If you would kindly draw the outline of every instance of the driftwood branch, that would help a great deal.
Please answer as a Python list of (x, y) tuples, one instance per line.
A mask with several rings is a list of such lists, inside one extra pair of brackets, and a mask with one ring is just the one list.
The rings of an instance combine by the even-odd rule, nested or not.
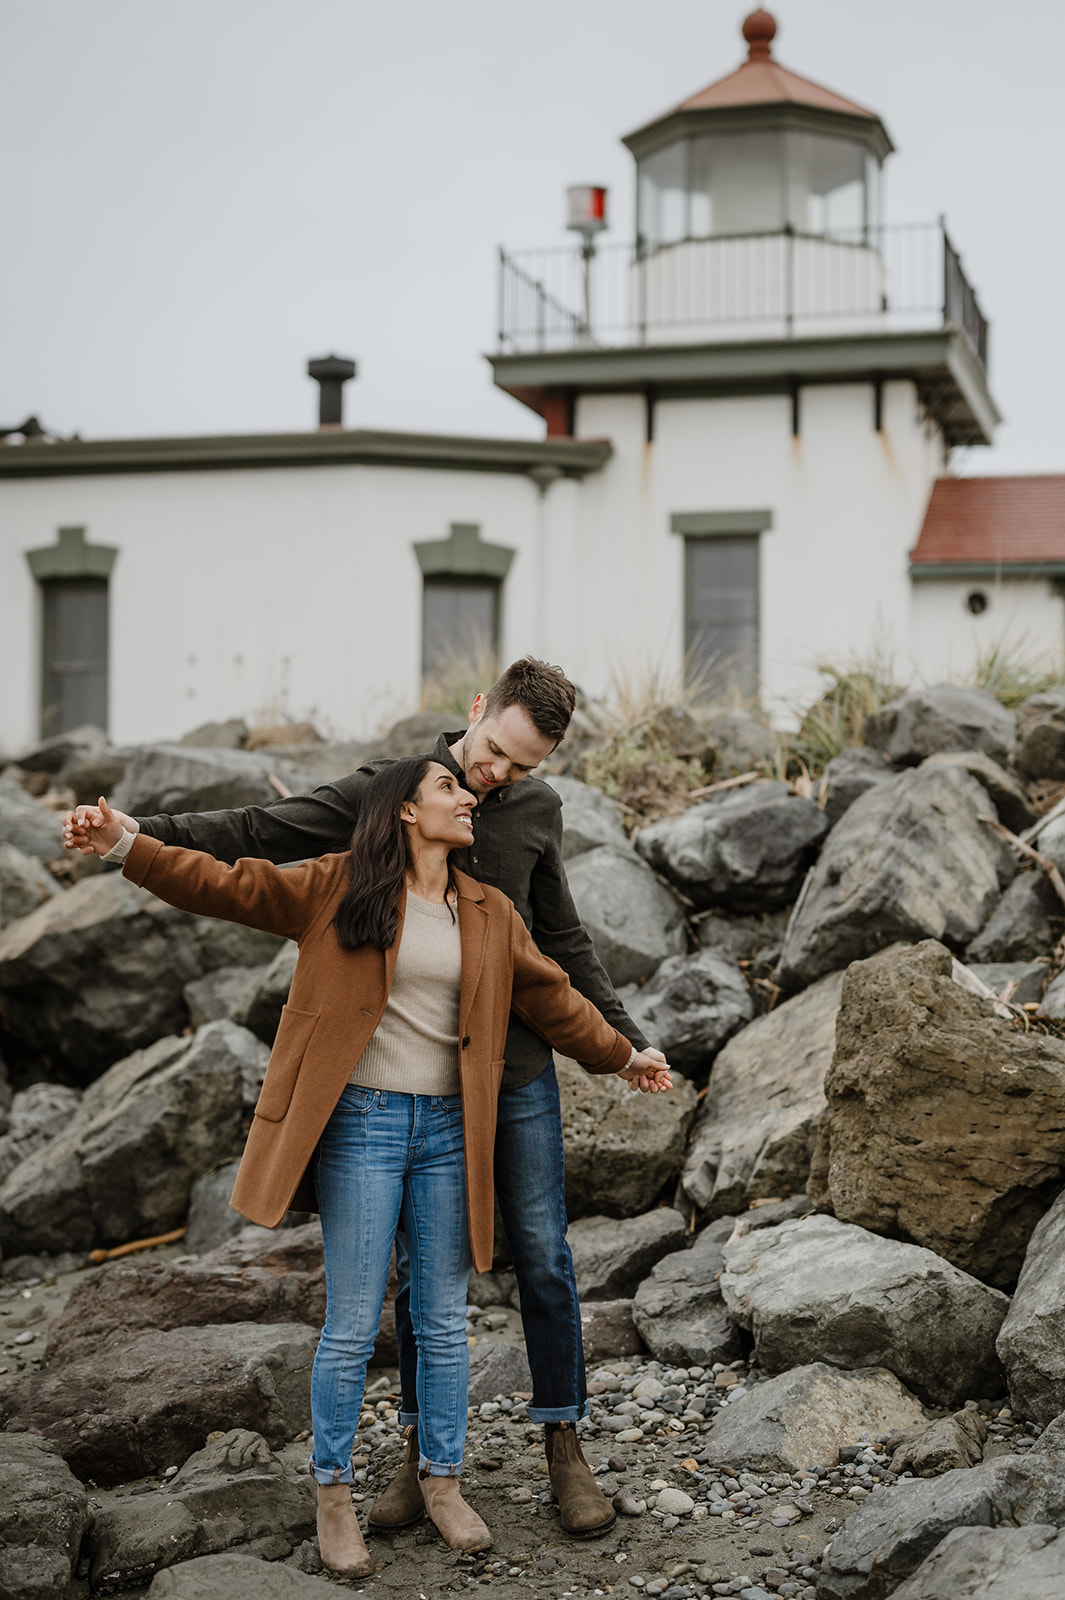
[(713, 794), (745, 786), (755, 781), (763, 775), (758, 770), (752, 770), (726, 780), (719, 781), (692, 791), (685, 798), (694, 801), (703, 799)]
[(1041, 854), (1009, 830), (996, 818), (980, 815), (978, 819), (1007, 841), (1024, 857), (1031, 860), (1043, 870), (1060, 901), (1065, 907), (1065, 881), (1055, 863), (1047, 857)]
[(89, 1252), (89, 1260), (95, 1264), (111, 1259), (119, 1258), (128, 1254), (156, 1246), (176, 1242), (184, 1236), (187, 1230), (183, 1227), (155, 1236), (130, 1242), (110, 1249), (97, 1249)]

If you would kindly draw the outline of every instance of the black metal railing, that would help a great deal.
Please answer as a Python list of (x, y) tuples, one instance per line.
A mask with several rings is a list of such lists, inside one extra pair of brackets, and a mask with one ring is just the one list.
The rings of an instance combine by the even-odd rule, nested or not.
[(964, 331), (977, 357), (987, 365), (988, 325), (942, 222), (809, 234), (795, 230), (683, 240), (655, 248), (614, 245), (599, 248), (589, 260), (578, 247), (499, 254), (498, 331), (500, 352), (522, 353), (600, 346), (796, 336), (887, 328), (956, 327)]

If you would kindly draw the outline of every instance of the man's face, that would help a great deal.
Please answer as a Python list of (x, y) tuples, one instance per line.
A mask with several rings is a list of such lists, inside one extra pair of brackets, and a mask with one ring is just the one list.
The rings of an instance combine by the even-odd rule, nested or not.
[(489, 718), (479, 712), (475, 701), (469, 729), (462, 742), (460, 760), (465, 776), (467, 788), (481, 800), (492, 791), (512, 784), (529, 775), (554, 749), (554, 744), (539, 732), (526, 712), (520, 707), (510, 706)]

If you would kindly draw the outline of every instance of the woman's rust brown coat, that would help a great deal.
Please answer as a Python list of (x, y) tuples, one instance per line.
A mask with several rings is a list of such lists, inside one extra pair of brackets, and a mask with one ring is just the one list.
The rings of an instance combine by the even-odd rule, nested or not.
[[(368, 945), (349, 952), (338, 944), (331, 920), (348, 882), (348, 855), (332, 855), (285, 869), (259, 859), (241, 859), (231, 867), (203, 854), (137, 835), (124, 865), (123, 874), (173, 906), (257, 927), (297, 941), (300, 953), (231, 1199), (232, 1206), (257, 1224), (276, 1227), (288, 1209), (317, 1210), (309, 1168), (317, 1143), (355, 1065), (379, 1023), (390, 991), (407, 897), (400, 894), (397, 941), (383, 953)], [(555, 1047), (597, 1074), (614, 1073), (628, 1062), (631, 1047), (571, 985), (563, 970), (538, 950), (511, 902), (499, 891), (456, 872), (462, 957), (459, 1017), (460, 1065), (470, 1242), (475, 1271), (490, 1269), (493, 1243), (493, 1154), (497, 1100), (510, 1009)]]

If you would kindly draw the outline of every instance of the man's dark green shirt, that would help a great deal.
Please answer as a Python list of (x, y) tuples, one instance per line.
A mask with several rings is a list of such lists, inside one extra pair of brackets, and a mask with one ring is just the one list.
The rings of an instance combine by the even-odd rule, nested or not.
[[(530, 777), (486, 795), (473, 814), (472, 874), (481, 881), (498, 888), (511, 899), (540, 949), (562, 967), (575, 987), (638, 1049), (647, 1048), (647, 1040), (622, 1007), (577, 914), (563, 868), (561, 801), (556, 791), (543, 781)], [(315, 788), (310, 794), (282, 799), (269, 806), (138, 819), (143, 832), (168, 844), (201, 850), (229, 864), (247, 856), (288, 863), (347, 849), (367, 782), (387, 761), (383, 759), (369, 762), (350, 775)], [(549, 1056), (542, 1039), (512, 1014), (507, 1038), (503, 1090), (514, 1089), (532, 1081), (547, 1067)], [(462, 736), (460, 732), (442, 734), (431, 756), (457, 775), (464, 776), (448, 748)]]

